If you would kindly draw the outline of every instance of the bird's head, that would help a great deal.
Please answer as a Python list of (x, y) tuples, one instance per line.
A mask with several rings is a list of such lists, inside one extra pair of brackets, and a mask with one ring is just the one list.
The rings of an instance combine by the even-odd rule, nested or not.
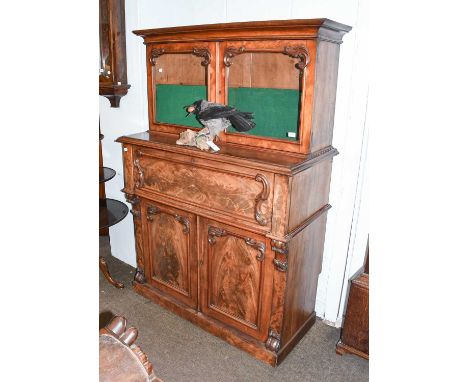
[(202, 100), (197, 100), (199, 101), (195, 101), (193, 104), (185, 106), (184, 105), (184, 109), (186, 109), (187, 113), (186, 117), (192, 114), (198, 115), (201, 111), (201, 108)]

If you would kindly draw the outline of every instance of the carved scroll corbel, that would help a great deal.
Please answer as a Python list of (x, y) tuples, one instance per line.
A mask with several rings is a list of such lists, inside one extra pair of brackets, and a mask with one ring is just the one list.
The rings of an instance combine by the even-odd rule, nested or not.
[(174, 216), (176, 220), (184, 226), (183, 231), (184, 234), (186, 234), (190, 233), (190, 222), (188, 218), (187, 217), (183, 217), (177, 214), (174, 215)]
[(280, 347), (280, 335), (275, 331), (271, 328), (269, 330), (269, 335), (267, 340), (265, 344), (265, 346), (267, 349), (276, 353), (279, 351)]
[(287, 257), (289, 252), (288, 243), (277, 240), (273, 240), (272, 239), (271, 244), (272, 251), (276, 252), (275, 257), (273, 261), (274, 264), (276, 269), (281, 272), (286, 272), (288, 268), (288, 266)]
[(156, 59), (162, 55), (165, 54), (165, 49), (159, 48), (155, 48), (151, 50), (151, 51), (149, 60), (151, 65), (154, 66), (156, 62)]
[(206, 67), (207, 66), (210, 64), (211, 60), (211, 54), (209, 50), (205, 48), (193, 48), (192, 53), (193, 54), (198, 57), (203, 57), (204, 59), (201, 63), (201, 65)]
[(268, 219), (263, 215), (261, 211), (261, 207), (262, 203), (268, 199), (270, 190), (268, 180), (265, 176), (261, 174), (256, 174), (255, 180), (262, 183), (263, 187), (262, 191), (255, 199), (255, 219), (260, 225), (264, 226), (268, 224)]
[(245, 238), (244, 240), (246, 244), (247, 244), (255, 248), (259, 253), (256, 257), (257, 260), (262, 261), (264, 260), (265, 248), (265, 244), (261, 242), (257, 242), (256, 240), (249, 238)]
[(283, 53), (289, 56), (294, 58), (298, 58), (300, 60), (299, 62), (295, 64), (295, 67), (300, 70), (301, 74), (303, 72), (305, 68), (309, 65), (310, 61), (309, 53), (306, 47), (304, 46), (286, 46), (284, 49)]
[(131, 194), (125, 193), (125, 195), (126, 201), (132, 205), (132, 209), (130, 211), (134, 217), (134, 218), (138, 219), (141, 218), (140, 204), (140, 200), (138, 196)]
[(288, 268), (288, 265), (287, 261), (282, 261), (275, 258), (273, 261), (275, 266), (279, 271), (286, 272)]
[(211, 227), (211, 225), (208, 230), (208, 242), (212, 245), (214, 245), (216, 242), (216, 237), (221, 237), (226, 235), (226, 231), (223, 229), (215, 227)]
[(147, 220), (149, 221), (153, 221), (153, 219), (152, 215), (156, 215), (155, 214), (161, 213), (161, 211), (158, 207), (154, 206), (148, 206), (147, 209)]
[(143, 268), (137, 267), (134, 278), (135, 281), (141, 284), (147, 283), (146, 282), (146, 280)]
[(232, 47), (227, 47), (224, 54), (224, 63), (226, 67), (230, 67), (232, 65), (232, 61), (231, 61), (234, 56), (244, 53), (245, 49), (244, 47), (238, 47), (240, 48)]

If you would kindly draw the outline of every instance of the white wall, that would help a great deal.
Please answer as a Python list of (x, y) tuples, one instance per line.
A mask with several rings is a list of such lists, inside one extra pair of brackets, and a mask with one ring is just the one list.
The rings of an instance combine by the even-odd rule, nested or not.
[[(107, 99), (100, 97), (101, 132), (105, 135), (103, 142), (103, 165), (116, 169), (118, 175), (106, 184), (107, 197), (125, 201), (121, 191), (123, 187), (121, 146), (114, 141), (117, 137), (148, 130), (147, 111), (145, 53), (142, 40), (131, 32), (137, 29), (241, 21), (306, 18), (327, 18), (353, 26), (353, 30), (345, 36), (341, 49), (333, 145), (341, 152), (334, 160), (330, 197), (330, 203), (333, 207), (329, 212), (322, 273), (319, 280), (316, 309), (317, 315), (332, 324), (340, 325), (348, 278), (362, 265), (365, 247), (363, 243), (368, 231), (365, 207), (367, 198), (364, 189), (367, 137), (364, 129), (368, 87), (367, 72), (367, 0), (227, 0), (223, 1), (211, 0), (186, 1), (182, 0), (135, 0), (126, 2), (126, 27), (128, 82), (132, 85), (127, 95), (121, 99), (120, 108), (111, 108)], [(136, 267), (132, 219), (130, 214), (119, 224), (110, 228), (112, 255)]]

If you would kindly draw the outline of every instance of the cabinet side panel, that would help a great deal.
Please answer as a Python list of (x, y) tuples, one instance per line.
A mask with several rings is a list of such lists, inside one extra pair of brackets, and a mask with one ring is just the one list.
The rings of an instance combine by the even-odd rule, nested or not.
[(328, 159), (320, 162), (306, 170), (299, 173), (294, 176), (292, 181), (291, 196), (291, 209), (288, 227), (290, 232), (301, 224), (314, 213), (328, 203), (331, 172), (332, 166), (332, 160)]
[(316, 66), (316, 70), (313, 113), (312, 122), (312, 133), (311, 152), (325, 147), (332, 144), (336, 93), (338, 72), (339, 56), (339, 45), (335, 43), (324, 41), (320, 41), (318, 45)]
[(122, 146), (123, 165), (124, 175), (124, 185), (125, 189), (129, 192), (133, 192), (134, 184), (134, 176), (133, 172), (134, 168), (133, 161), (134, 163), (134, 150), (132, 145), (124, 144)]
[(314, 312), (318, 279), (321, 270), (326, 224), (326, 212), (325, 212), (299, 233), (289, 242), (288, 267), (288, 282), (285, 300), (283, 332), (281, 336), (282, 344), (286, 344), (294, 335)]
[(290, 201), (289, 195), (290, 183), (291, 178), (283, 175), (275, 174), (274, 181), (274, 194), (273, 198), (272, 219), (272, 234), (278, 236), (285, 236), (287, 233), (288, 218), (290, 205), (289, 203)]

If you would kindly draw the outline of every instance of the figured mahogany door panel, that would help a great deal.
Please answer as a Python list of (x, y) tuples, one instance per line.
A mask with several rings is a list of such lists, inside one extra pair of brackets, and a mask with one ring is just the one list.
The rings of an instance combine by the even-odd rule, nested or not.
[(153, 286), (177, 298), (193, 308), (197, 307), (197, 257), (195, 237), (196, 225), (196, 217), (192, 214), (149, 201), (145, 200), (142, 203), (142, 215), (144, 234), (146, 238), (145, 249), (145, 273), (147, 277), (147, 282)]
[(136, 164), (139, 182), (135, 187), (160, 194), (173, 200), (187, 203), (197, 206), (201, 206), (213, 212), (227, 214), (231, 217), (266, 227), (271, 227), (271, 222), (273, 191), (273, 175), (269, 173), (263, 173), (253, 169), (242, 168), (238, 166), (230, 168), (224, 165), (221, 169), (219, 163), (206, 161), (195, 166), (194, 159), (188, 156), (173, 154), (169, 155), (160, 152), (141, 149), (136, 151)]
[(201, 238), (200, 236), (203, 263), (201, 271), (201, 308), (202, 312), (251, 336), (260, 340), (267, 340), (267, 327), (271, 303), (272, 261), (270, 252), (266, 248), (264, 237), (206, 219), (202, 219)]

